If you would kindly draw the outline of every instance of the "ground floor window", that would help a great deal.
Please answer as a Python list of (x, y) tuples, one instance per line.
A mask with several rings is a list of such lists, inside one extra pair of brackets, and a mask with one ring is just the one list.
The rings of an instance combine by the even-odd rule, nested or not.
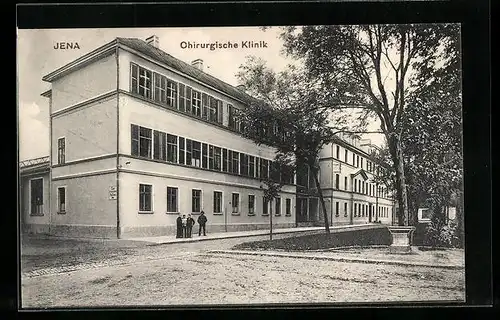
[(253, 195), (249, 195), (248, 198), (248, 213), (249, 215), (253, 215), (255, 212), (255, 196)]
[(31, 207), (30, 211), (31, 215), (42, 215), (43, 213), (43, 178), (36, 178), (38, 179), (34, 179), (30, 180), (30, 197), (31, 197), (30, 201)]
[(262, 210), (263, 209), (262, 213), (263, 215), (267, 215), (269, 214), (268, 209), (269, 204), (267, 200), (266, 201), (265, 197), (263, 197), (263, 206)]
[(232, 193), (232, 213), (238, 213), (239, 211), (239, 194), (237, 193)]
[(174, 187), (167, 187), (167, 212), (171, 213), (178, 212), (178, 188)]
[(337, 201), (336, 203), (335, 216), (338, 217), (339, 215), (339, 202)]
[(65, 213), (66, 211), (66, 187), (58, 187), (57, 192), (57, 197), (58, 205), (57, 210), (58, 208), (58, 213)]
[(139, 211), (142, 212), (152, 212), (152, 185), (144, 184), (140, 184), (139, 187)]
[(281, 199), (280, 197), (276, 197), (275, 200), (275, 214), (276, 216), (280, 216), (281, 214)]
[(213, 212), (216, 213), (221, 213), (222, 211), (222, 196), (223, 196), (222, 192), (218, 191), (214, 191), (213, 200)]
[(286, 216), (290, 216), (291, 214), (291, 199), (287, 198), (286, 200), (285, 207), (285, 214)]
[(347, 217), (348, 213), (347, 214), (348, 208), (348, 204), (346, 201), (344, 204), (344, 217)]
[(193, 189), (192, 192), (192, 212), (197, 213), (201, 211), (201, 202), (202, 192), (201, 190)]

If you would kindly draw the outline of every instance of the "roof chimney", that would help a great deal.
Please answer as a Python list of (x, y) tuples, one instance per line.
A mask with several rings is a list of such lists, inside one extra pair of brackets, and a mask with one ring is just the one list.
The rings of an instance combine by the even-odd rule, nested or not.
[(191, 64), (192, 66), (202, 71), (203, 71), (203, 60), (201, 59), (196, 59), (191, 62)]
[(159, 40), (158, 36), (154, 35), (152, 35), (145, 40), (148, 44), (153, 46), (154, 47), (159, 48)]

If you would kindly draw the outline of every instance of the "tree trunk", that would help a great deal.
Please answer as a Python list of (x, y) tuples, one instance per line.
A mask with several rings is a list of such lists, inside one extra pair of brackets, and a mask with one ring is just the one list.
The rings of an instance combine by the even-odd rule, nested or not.
[(314, 168), (313, 167), (312, 172), (314, 177), (315, 183), (320, 200), (323, 211), (325, 228), (326, 233), (329, 234), (330, 232), (329, 223), (327, 213), (326, 206), (322, 193), (319, 180), (318, 177), (318, 170)]
[(400, 226), (409, 225), (408, 212), (407, 191), (406, 187), (404, 170), (403, 154), (399, 138), (394, 133), (389, 140), (389, 149), (393, 162), (393, 169), (395, 170), (396, 178), (396, 190), (398, 205), (399, 209), (397, 219), (398, 217), (398, 225)]

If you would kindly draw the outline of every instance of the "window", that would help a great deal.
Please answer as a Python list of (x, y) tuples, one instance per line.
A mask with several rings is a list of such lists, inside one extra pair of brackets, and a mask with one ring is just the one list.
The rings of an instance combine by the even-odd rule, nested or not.
[(209, 121), (214, 122), (218, 122), (218, 104), (219, 100), (218, 100), (213, 97), (209, 96)]
[(362, 181), (362, 185), (361, 183), (362, 188), (361, 193), (365, 193), (365, 181)]
[(208, 120), (209, 118), (209, 97), (206, 93), (202, 93), (202, 118)]
[(255, 196), (253, 195), (249, 195), (248, 198), (248, 203), (249, 215), (254, 215), (255, 213)]
[(335, 187), (336, 189), (340, 189), (339, 174), (336, 174), (335, 177)]
[(347, 213), (348, 205), (346, 201), (344, 204), (344, 217), (347, 217), (348, 214)]
[(174, 187), (167, 187), (167, 212), (170, 213), (178, 212), (178, 188)]
[(151, 97), (151, 88), (152, 72), (148, 70), (141, 67), (139, 67), (139, 87), (138, 94), (148, 99), (152, 98)]
[(280, 197), (276, 197), (275, 200), (275, 215), (277, 216), (281, 216), (281, 199)]
[(208, 167), (208, 163), (207, 158), (208, 160), (207, 153), (208, 145), (205, 143), (203, 143), (202, 146), (202, 166), (203, 168), (207, 168)]
[(133, 155), (150, 158), (152, 157), (152, 130), (142, 127), (135, 125), (131, 125), (131, 130), (132, 140), (131, 138), (132, 145), (131, 150)]
[(269, 161), (264, 159), (260, 159), (260, 177), (263, 179), (268, 179), (269, 175), (268, 169), (269, 171), (268, 165)]
[(348, 160), (348, 150), (346, 149), (344, 153), (344, 160), (347, 164)]
[(170, 80), (167, 80), (167, 81), (166, 102), (168, 106), (173, 108), (177, 108), (177, 83)]
[(339, 203), (337, 200), (335, 208), (335, 216), (338, 217), (339, 215)]
[(235, 112), (235, 108), (230, 104), (228, 104), (228, 125), (230, 129), (236, 130), (237, 126), (236, 125)]
[(357, 217), (357, 203), (354, 203), (354, 217)]
[(191, 105), (192, 97), (192, 88), (187, 86), (186, 85), (185, 100), (186, 101), (185, 104), (186, 112), (192, 112), (192, 103)]
[(355, 160), (356, 156), (353, 152), (352, 157), (352, 164), (354, 167), (355, 163)]
[(223, 156), (222, 169), (224, 172), (228, 172), (229, 171), (228, 166), (229, 160), (228, 155), (228, 151), (227, 149), (223, 149)]
[[(190, 163), (192, 166), (201, 167), (201, 143), (196, 141), (186, 140), (189, 142), (187, 143), (191, 142), (192, 151), (191, 152), (191, 163)], [(188, 145), (188, 153), (189, 151), (189, 144)]]
[(193, 189), (192, 190), (192, 211), (193, 213), (197, 213), (201, 211), (201, 198), (202, 194), (201, 190)]
[(221, 169), (221, 148), (219, 147), (214, 147), (214, 169), (220, 171)]
[(336, 158), (339, 159), (340, 159), (340, 147), (338, 144), (336, 147)]
[(269, 206), (268, 202), (265, 198), (264, 196), (263, 198), (263, 209), (262, 213), (263, 215), (267, 215), (269, 214), (268, 210), (268, 206)]
[(247, 174), (251, 177), (255, 177), (255, 157), (253, 156), (248, 156), (249, 168), (249, 174)]
[(216, 213), (222, 213), (222, 196), (223, 196), (222, 192), (218, 191), (214, 191), (213, 198), (213, 212)]
[(57, 200), (58, 205), (57, 209), (58, 213), (65, 213), (66, 211), (66, 205), (67, 201), (66, 196), (66, 187), (58, 187), (57, 190)]
[(166, 134), (155, 130), (154, 132), (153, 130), (153, 158), (157, 160), (166, 160)]
[(285, 201), (285, 214), (286, 216), (290, 216), (291, 214), (291, 199), (287, 198)]
[(166, 93), (167, 81), (166, 77), (156, 73), (154, 73), (154, 100), (160, 103), (166, 104)]
[(344, 189), (347, 190), (348, 190), (348, 178), (346, 177), (344, 177)]
[(186, 110), (186, 101), (185, 88), (186, 88), (184, 84), (179, 83), (179, 110), (185, 112)]
[(224, 123), (223, 122), (223, 105), (222, 101), (218, 100), (217, 101), (217, 122), (220, 124)]
[(232, 193), (232, 203), (231, 201), (232, 207), (232, 213), (238, 213), (239, 211), (239, 194), (237, 193)]
[(185, 139), (181, 137), (179, 137), (179, 163), (181, 164), (185, 164)]
[(356, 157), (356, 167), (359, 167), (359, 161), (360, 159), (358, 154)]
[(64, 137), (58, 139), (58, 164), (64, 164), (65, 162), (65, 139)]
[(201, 104), (202, 102), (201, 93), (197, 91), (193, 90), (192, 91), (192, 104), (191, 113), (196, 116), (201, 117)]
[(143, 184), (139, 184), (139, 211), (142, 212), (152, 212), (152, 185)]
[(363, 162), (364, 158), (361, 158), (361, 167), (362, 169), (364, 165)]
[(239, 153), (234, 151), (232, 153), (232, 172), (236, 174), (240, 173), (239, 172)]
[(248, 160), (248, 155), (241, 153), (240, 154), (240, 174), (246, 176), (248, 176), (249, 169)]
[(167, 161), (175, 163), (177, 163), (177, 136), (168, 134), (167, 137)]
[(131, 87), (130, 91), (133, 93), (138, 93), (138, 66), (134, 64), (131, 64)]
[(357, 179), (354, 179), (354, 190), (352, 191), (357, 192)]
[(361, 205), (361, 216), (364, 217), (365, 215), (365, 206), (363, 205)]
[(32, 215), (43, 215), (43, 178), (38, 178), (30, 180), (30, 206), (31, 204), (30, 213)]

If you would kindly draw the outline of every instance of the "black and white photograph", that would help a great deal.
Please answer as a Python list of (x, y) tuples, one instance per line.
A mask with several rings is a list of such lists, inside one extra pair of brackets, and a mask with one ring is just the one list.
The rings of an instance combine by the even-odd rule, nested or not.
[(20, 268), (21, 308), (64, 308), (243, 305), (322, 303), (337, 305), (349, 303), (466, 302), (465, 253), (461, 23), (411, 23), (397, 24), (192, 27), (17, 29)]

